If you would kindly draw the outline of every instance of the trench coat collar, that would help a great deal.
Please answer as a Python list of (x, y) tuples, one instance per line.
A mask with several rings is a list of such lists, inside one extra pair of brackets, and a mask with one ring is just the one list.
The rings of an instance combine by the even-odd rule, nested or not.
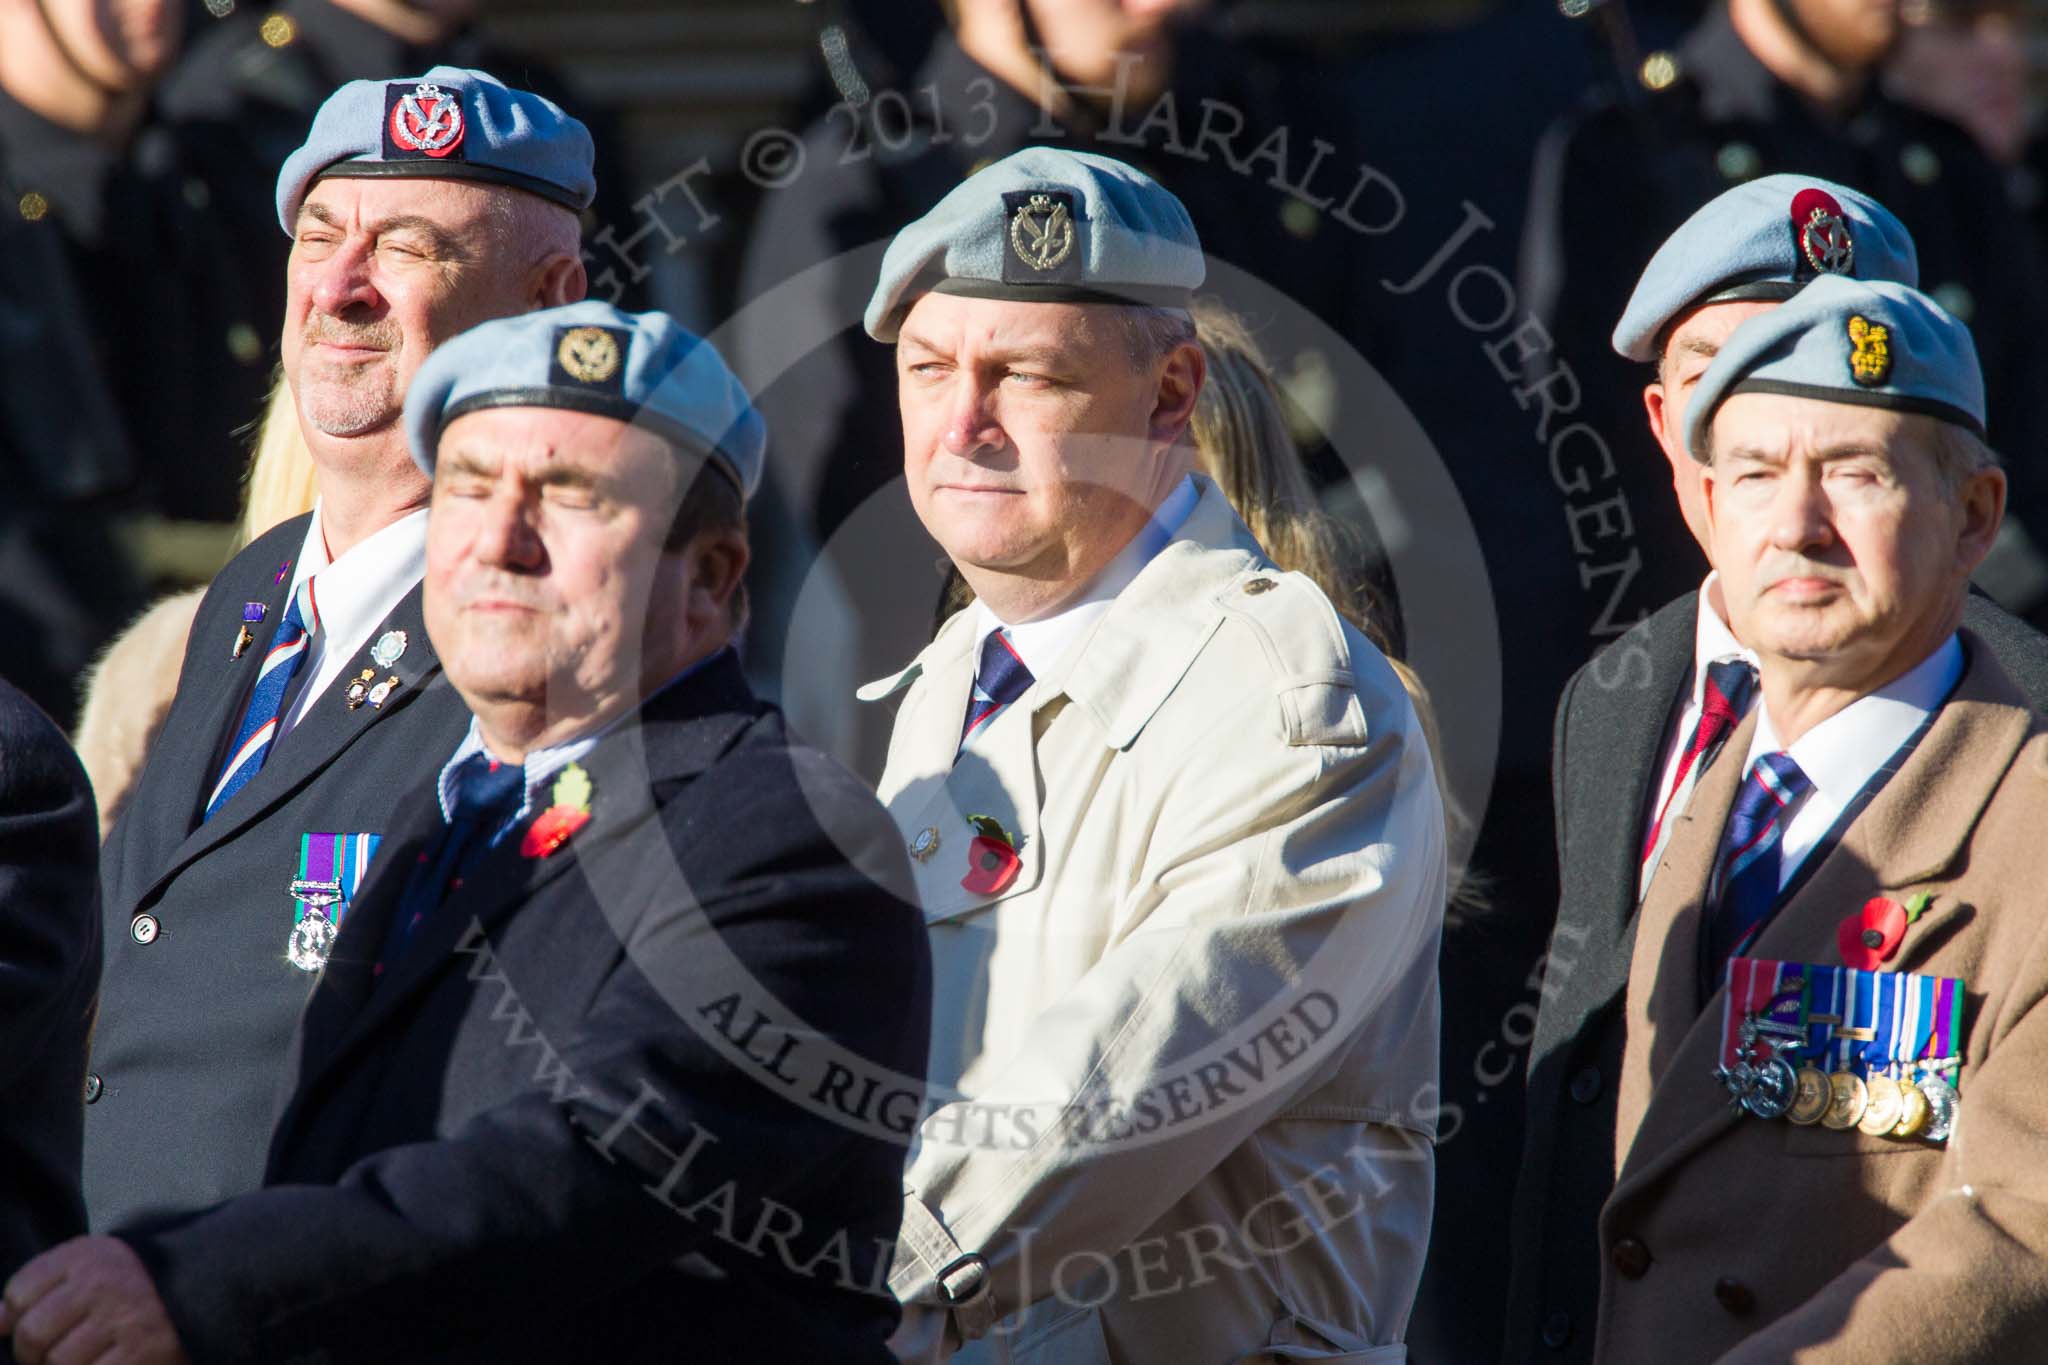
[[(890, 798), (891, 811), (909, 838), (918, 890), (928, 923), (1034, 890), (1045, 873), (1045, 853), (1038, 826), (1045, 785), (1036, 750), (1041, 713), (1061, 704), (1075, 704), (1092, 718), (1108, 749), (1127, 749), (1174, 690), (1225, 616), (1219, 600), (1238, 580), (1271, 565), (1215, 483), (1197, 475), (1198, 500), (1179, 529), (1068, 654), (995, 719), (968, 753), (959, 754), (959, 734), (975, 669), (973, 613), (958, 612), (906, 667), (858, 690), (862, 701), (880, 701), (923, 680), (895, 720), (905, 736), (890, 766), (909, 778)], [(969, 891), (960, 884), (973, 834), (969, 816), (992, 816), (1011, 834), (1020, 862), (1017, 874), (997, 896)]]

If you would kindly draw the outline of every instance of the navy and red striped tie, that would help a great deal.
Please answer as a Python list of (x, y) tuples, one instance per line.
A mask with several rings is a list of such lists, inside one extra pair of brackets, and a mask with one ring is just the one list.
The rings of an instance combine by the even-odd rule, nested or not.
[(1761, 754), (1753, 764), (1736, 799), (1724, 830), (1720, 860), (1720, 896), (1706, 922), (1709, 981), (1719, 982), (1730, 957), (1746, 954), (1769, 918), (1781, 892), (1781, 840), (1793, 806), (1812, 788), (1812, 782), (1789, 755), (1783, 751)]
[(1034, 677), (1009, 640), (1005, 630), (999, 629), (990, 633), (983, 642), (980, 663), (966, 710), (961, 739), (962, 744), (1006, 706), (1021, 696), (1033, 683)]

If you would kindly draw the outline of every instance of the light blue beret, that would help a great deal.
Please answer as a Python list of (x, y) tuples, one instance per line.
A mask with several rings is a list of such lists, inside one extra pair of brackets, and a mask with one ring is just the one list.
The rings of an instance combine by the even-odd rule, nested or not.
[(1685, 419), (1685, 446), (1697, 461), (1707, 461), (1706, 434), (1715, 409), (1733, 393), (1760, 392), (1879, 407), (1932, 416), (1983, 437), (1985, 430), (1984, 383), (1969, 329), (1925, 294), (1896, 283), (1829, 277), (1815, 281), (1782, 306), (1747, 320), (1732, 333), (1692, 394)]
[(315, 180), (327, 176), (410, 176), (463, 179), (523, 189), (580, 213), (595, 197), (594, 144), (585, 125), (542, 96), (509, 88), (486, 72), (437, 65), (423, 77), (352, 81), (338, 88), (320, 107), (306, 141), (286, 161), (277, 181), (276, 202), (281, 227), (292, 236), (303, 199)]
[(1655, 361), (1662, 332), (1686, 312), (1709, 303), (1758, 299), (1783, 301), (1820, 275), (1839, 274), (1918, 287), (1917, 249), (1903, 224), (1878, 202), (1849, 187), (1807, 176), (1774, 174), (1735, 186), (1702, 206), (1661, 245), (1645, 269), (1613, 335), (1613, 348), (1628, 360)]
[(662, 312), (626, 313), (598, 300), (484, 322), (434, 349), (413, 379), (403, 412), (414, 463), (432, 478), (440, 437), (448, 424), (468, 412), (497, 407), (557, 408), (609, 417), (652, 431), (691, 453), (705, 456), (748, 497), (760, 486), (766, 443), (765, 425), (748, 394), (715, 348)]
[(932, 210), (900, 231), (886, 250), (879, 280), (865, 314), (865, 328), (877, 341), (894, 341), (904, 312), (923, 293), (935, 291), (979, 297), (1050, 302), (1103, 302), (1185, 308), (1207, 272), (1199, 240), (1183, 203), (1163, 186), (1125, 163), (1104, 156), (1032, 146), (985, 167), (951, 190)]

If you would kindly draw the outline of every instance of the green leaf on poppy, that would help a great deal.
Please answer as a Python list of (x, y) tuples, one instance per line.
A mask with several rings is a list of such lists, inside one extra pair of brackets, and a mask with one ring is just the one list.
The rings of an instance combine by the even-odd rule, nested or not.
[(971, 814), (966, 817), (968, 824), (981, 836), (996, 840), (1013, 849), (1016, 847), (1015, 841), (1001, 823), (992, 816)]
[(1921, 892), (1908, 899), (1904, 904), (1908, 923), (1915, 923), (1931, 902), (1932, 898), (1931, 893)]

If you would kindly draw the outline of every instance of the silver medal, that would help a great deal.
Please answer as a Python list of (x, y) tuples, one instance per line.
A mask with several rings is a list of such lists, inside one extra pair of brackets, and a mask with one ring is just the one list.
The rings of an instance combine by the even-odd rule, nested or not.
[(309, 906), (292, 930), (288, 945), (287, 957), (294, 967), (309, 973), (318, 972), (323, 968), (337, 933), (336, 927), (323, 911)]
[(1769, 1120), (1781, 1118), (1790, 1112), (1797, 1093), (1796, 1070), (1781, 1056), (1773, 1056), (1756, 1069), (1754, 1080), (1740, 1096), (1741, 1106), (1754, 1116)]
[(1959, 1097), (1953, 1086), (1943, 1076), (1929, 1075), (1917, 1083), (1927, 1101), (1930, 1110), (1928, 1123), (1920, 1135), (1927, 1140), (1937, 1142), (1946, 1141), (1952, 1133), (1957, 1113)]

